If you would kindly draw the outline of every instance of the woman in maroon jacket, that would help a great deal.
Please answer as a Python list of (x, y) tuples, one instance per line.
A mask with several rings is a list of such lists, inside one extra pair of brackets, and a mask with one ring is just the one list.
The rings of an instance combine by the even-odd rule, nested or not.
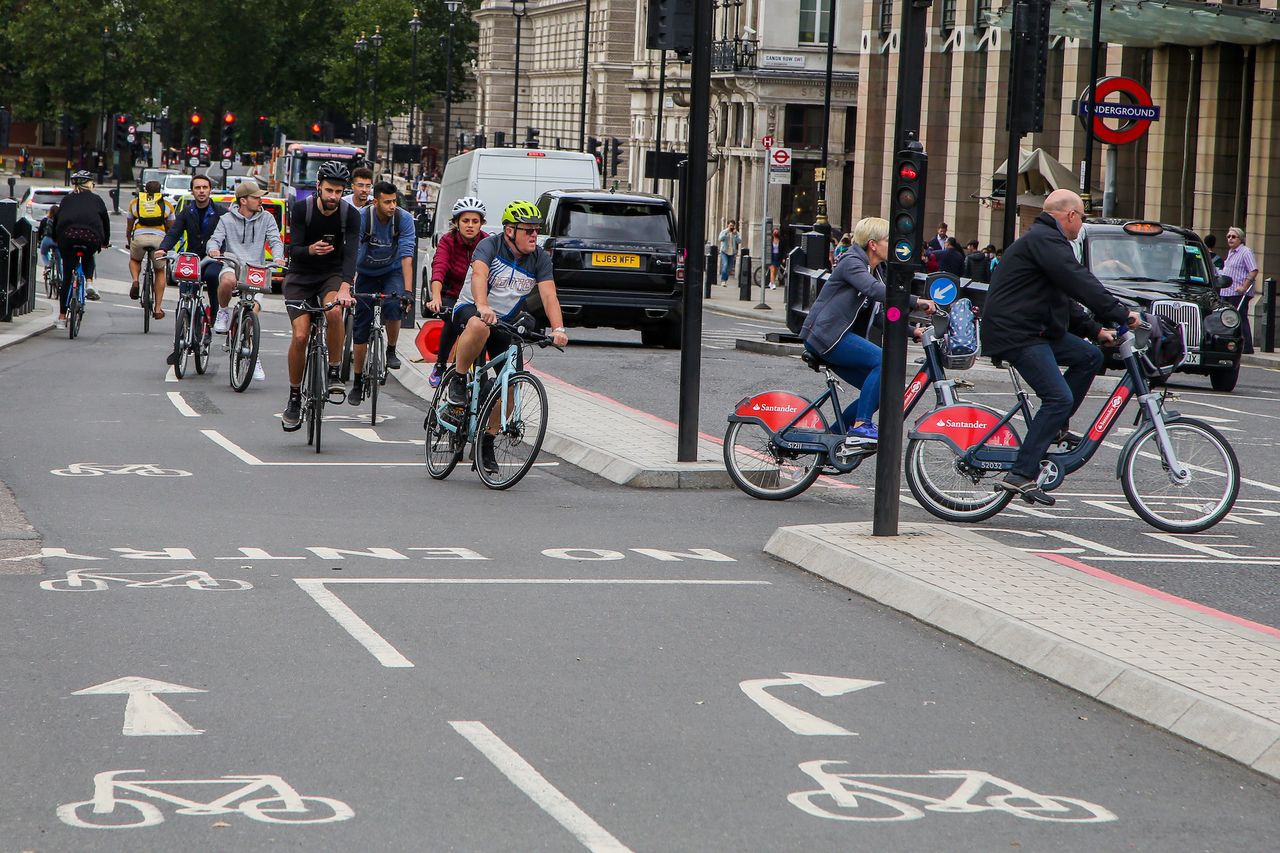
[[(450, 312), (469, 275), (472, 254), (478, 242), (488, 236), (482, 229), (487, 211), (483, 202), (473, 197), (463, 197), (453, 204), (450, 230), (441, 238), (433, 257), (430, 286), (432, 298), (423, 306), (426, 311), (437, 313), (443, 309)], [(436, 363), (429, 378), (430, 385), (435, 388), (439, 385), (458, 333), (451, 320), (446, 317), (439, 344)]]

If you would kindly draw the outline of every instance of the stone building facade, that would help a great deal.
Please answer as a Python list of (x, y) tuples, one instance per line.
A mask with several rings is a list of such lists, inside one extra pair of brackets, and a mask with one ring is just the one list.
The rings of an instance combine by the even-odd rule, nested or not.
[[(1280, 29), (1276, 0), (1239, 3), (1113, 4), (1103, 18), (1102, 38), (1107, 43), (1099, 75), (1131, 77), (1143, 85), (1161, 109), (1160, 118), (1139, 141), (1115, 148), (1115, 215), (1159, 220), (1218, 235), (1220, 252), (1227, 227), (1241, 225), (1265, 275), (1280, 269), (1280, 154), (1270, 142), (1280, 131)], [(1010, 3), (990, 0), (942, 0), (930, 8), (922, 107), (922, 138), (929, 157), (927, 219), (947, 221), (953, 236), (1002, 243), (1004, 200), (992, 198), (993, 176), (1008, 155), (1005, 94), (1009, 81)], [(902, 0), (867, 0), (862, 11), (862, 44), (853, 194), (855, 207), (882, 208), (888, 196), (897, 90), (898, 36)], [(1086, 130), (1071, 109), (1088, 84), (1090, 11), (1086, 3), (1053, 0), (1044, 132), (1022, 138), (1022, 149), (1042, 148), (1079, 178)], [(1108, 176), (1105, 146), (1098, 144), (1093, 155), (1092, 198), (1099, 211)], [(1018, 215), (1023, 226), (1040, 211), (1037, 205), (1023, 204)]]

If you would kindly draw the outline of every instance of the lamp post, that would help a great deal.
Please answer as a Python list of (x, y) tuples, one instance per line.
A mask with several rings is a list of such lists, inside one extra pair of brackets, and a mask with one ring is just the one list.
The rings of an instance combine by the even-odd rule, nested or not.
[[(102, 154), (101, 162), (105, 166), (108, 143), (108, 118), (106, 110), (107, 67), (110, 32), (109, 26), (104, 26), (102, 33), (102, 89), (100, 98), (102, 121), (102, 135), (100, 147)], [(103, 175), (100, 169), (99, 176), (100, 182)]]
[(379, 131), (382, 118), (378, 98), (378, 76), (380, 48), (384, 39), (380, 32), (380, 26), (375, 26), (375, 32), (369, 39), (369, 43), (373, 49), (373, 71), (371, 80), (372, 98), (372, 131), (369, 144), (370, 161), (376, 165), (378, 158)]
[(415, 8), (413, 16), (408, 24), (412, 32), (411, 86), (410, 106), (408, 132), (410, 147), (414, 146), (416, 142), (416, 125), (415, 121), (417, 102), (417, 55), (418, 33), (422, 25), (418, 10)]
[(585, 0), (583, 27), (582, 74), (580, 112), (580, 131), (579, 146), (581, 151), (586, 152), (586, 128), (588, 73), (588, 61), (590, 38), (590, 28), (591, 0)]
[(356, 54), (357, 108), (357, 126), (364, 124), (364, 96), (365, 86), (362, 62), (368, 43), (363, 30), (353, 45)]
[(828, 31), (825, 76), (821, 166), (821, 180), (816, 181), (817, 206), (815, 218), (816, 229), (824, 234), (824, 240), (829, 242), (830, 232), (827, 201), (827, 180), (829, 149), (831, 103), (835, 25), (836, 0), (829, 0), (827, 20)]
[(460, 6), (460, 0), (445, 0), (449, 15), (447, 38), (445, 100), (444, 134), (442, 158), (440, 164), (441, 170), (447, 161), (449, 156), (451, 107), (452, 97), (452, 55), (454, 34), (455, 14)]
[(516, 20), (515, 69), (513, 109), (512, 144), (514, 146), (518, 137), (519, 88), (522, 23), (523, 19), (527, 12), (526, 5), (528, 0), (511, 0), (512, 6), (512, 13)]

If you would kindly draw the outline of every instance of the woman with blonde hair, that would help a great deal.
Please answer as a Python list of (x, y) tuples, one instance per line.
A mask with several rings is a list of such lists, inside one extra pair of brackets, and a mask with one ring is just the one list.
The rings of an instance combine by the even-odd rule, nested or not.
[[(879, 405), (881, 348), (866, 338), (880, 307), (886, 301), (886, 284), (877, 274), (888, 256), (889, 223), (885, 219), (870, 217), (859, 221), (853, 229), (850, 246), (842, 255), (817, 299), (811, 307), (800, 333), (806, 349), (831, 366), (837, 375), (861, 391), (860, 396), (844, 410), (843, 416), (847, 426), (847, 444), (878, 444), (878, 431), (872, 418)], [(932, 315), (937, 308), (932, 301), (911, 295), (910, 305)]]

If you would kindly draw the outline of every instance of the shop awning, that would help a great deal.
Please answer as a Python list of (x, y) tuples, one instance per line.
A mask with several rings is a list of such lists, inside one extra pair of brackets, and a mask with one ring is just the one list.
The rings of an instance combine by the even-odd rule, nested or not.
[[(1205, 0), (1102, 0), (1108, 4), (1103, 13), (1101, 36), (1104, 42), (1137, 47), (1168, 45), (1202, 46), (1220, 42), (1242, 45), (1256, 45), (1280, 40), (1280, 12), (1248, 4), (1237, 5)], [(1082, 39), (1086, 43), (1091, 39), (1092, 3), (1088, 0), (1052, 0), (1050, 30), (1052, 34)], [(987, 16), (989, 24), (1006, 30), (1011, 28), (1013, 3), (1007, 1)]]
[[(1024, 206), (1041, 207), (1048, 194), (1057, 189), (1068, 189), (1078, 191), (1079, 181), (1073, 172), (1042, 148), (1032, 150), (1020, 149), (1017, 189), (1017, 203)], [(1004, 180), (1007, 160), (999, 164), (992, 177), (993, 183)]]

